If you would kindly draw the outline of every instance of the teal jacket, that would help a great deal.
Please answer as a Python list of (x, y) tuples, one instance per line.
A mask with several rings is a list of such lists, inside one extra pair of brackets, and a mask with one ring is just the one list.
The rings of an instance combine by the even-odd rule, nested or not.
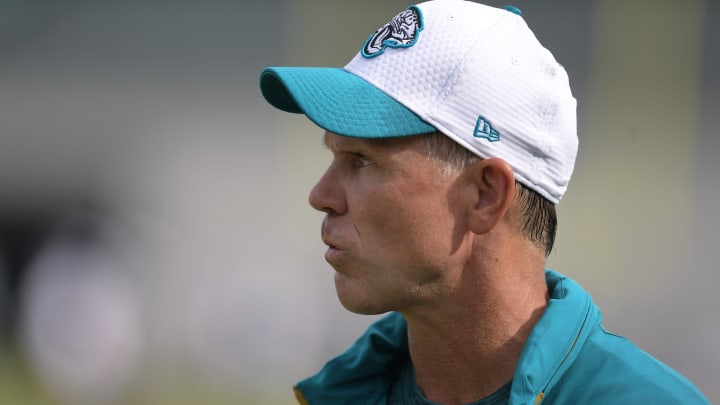
[[(530, 334), (518, 362), (511, 386), (510, 404), (706, 404), (710, 403), (693, 384), (677, 372), (640, 349), (627, 339), (607, 332), (603, 327), (601, 313), (588, 294), (574, 281), (554, 271), (547, 271), (546, 276), (550, 297), (546, 310)], [(399, 313), (391, 313), (376, 322), (346, 351), (326, 364), (319, 373), (295, 385), (295, 393), (300, 403), (310, 405), (371, 404), (386, 405), (386, 398), (398, 360), (406, 357), (408, 352), (406, 322)]]

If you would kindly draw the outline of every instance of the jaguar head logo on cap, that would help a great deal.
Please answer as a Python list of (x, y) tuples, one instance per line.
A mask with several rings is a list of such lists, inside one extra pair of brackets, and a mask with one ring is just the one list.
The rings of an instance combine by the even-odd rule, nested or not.
[(397, 15), (389, 22), (372, 34), (365, 42), (361, 53), (364, 57), (369, 58), (376, 57), (383, 53), (387, 47), (396, 48), (405, 48), (413, 46), (416, 42), (420, 33), (423, 28), (423, 21), (422, 14), (419, 8), (415, 6), (411, 6)]

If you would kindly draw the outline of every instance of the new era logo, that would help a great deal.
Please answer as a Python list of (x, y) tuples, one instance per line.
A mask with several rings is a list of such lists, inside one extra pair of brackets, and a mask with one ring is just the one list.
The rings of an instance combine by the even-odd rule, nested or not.
[(493, 127), (490, 121), (479, 115), (474, 131), (473, 136), (477, 138), (483, 138), (488, 140), (491, 142), (495, 142), (500, 141), (500, 133), (495, 129)]

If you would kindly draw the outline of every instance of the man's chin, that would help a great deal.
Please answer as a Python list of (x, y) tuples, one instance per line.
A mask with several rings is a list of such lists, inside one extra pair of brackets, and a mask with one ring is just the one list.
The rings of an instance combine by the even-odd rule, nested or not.
[(366, 305), (354, 305), (344, 302), (341, 298), (340, 302), (344, 308), (351, 312), (355, 314), (362, 315), (380, 315), (386, 313), (391, 311), (386, 309), (381, 309)]
[(358, 280), (351, 280), (346, 276), (340, 273), (336, 273), (335, 278), (336, 293), (340, 302), (344, 308), (351, 312), (362, 315), (379, 315), (390, 311), (386, 304), (373, 299), (366, 293), (362, 287), (358, 285)]
[(353, 313), (360, 315), (378, 315), (386, 313), (391, 310), (376, 308), (378, 307), (363, 305), (352, 305), (355, 303), (347, 303), (340, 298), (341, 303), (345, 309)]

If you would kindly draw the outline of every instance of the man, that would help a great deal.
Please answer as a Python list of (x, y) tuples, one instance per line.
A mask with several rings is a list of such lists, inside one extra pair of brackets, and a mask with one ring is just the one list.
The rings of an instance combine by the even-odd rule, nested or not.
[(295, 393), (302, 404), (467, 404), (708, 403), (701, 393), (686, 379), (623, 338), (607, 333), (601, 325), (601, 315), (588, 294), (569, 278), (545, 268), (545, 258), (553, 246), (556, 225), (555, 208), (567, 188), (577, 152), (575, 105), (565, 70), (537, 40), (514, 6), (503, 10), (461, 0), (435, 0), (408, 7), (369, 37), (346, 68), (268, 68), (261, 73), (260, 84), (264, 96), (273, 106), (285, 111), (304, 114), (325, 130), (324, 141), (333, 155), (332, 163), (309, 195), (310, 205), (325, 213), (321, 237), (328, 247), (324, 257), (336, 271), (335, 284), (340, 302), (351, 311), (363, 314), (391, 313), (372, 325), (352, 347), (329, 363), (316, 375), (297, 384)]

